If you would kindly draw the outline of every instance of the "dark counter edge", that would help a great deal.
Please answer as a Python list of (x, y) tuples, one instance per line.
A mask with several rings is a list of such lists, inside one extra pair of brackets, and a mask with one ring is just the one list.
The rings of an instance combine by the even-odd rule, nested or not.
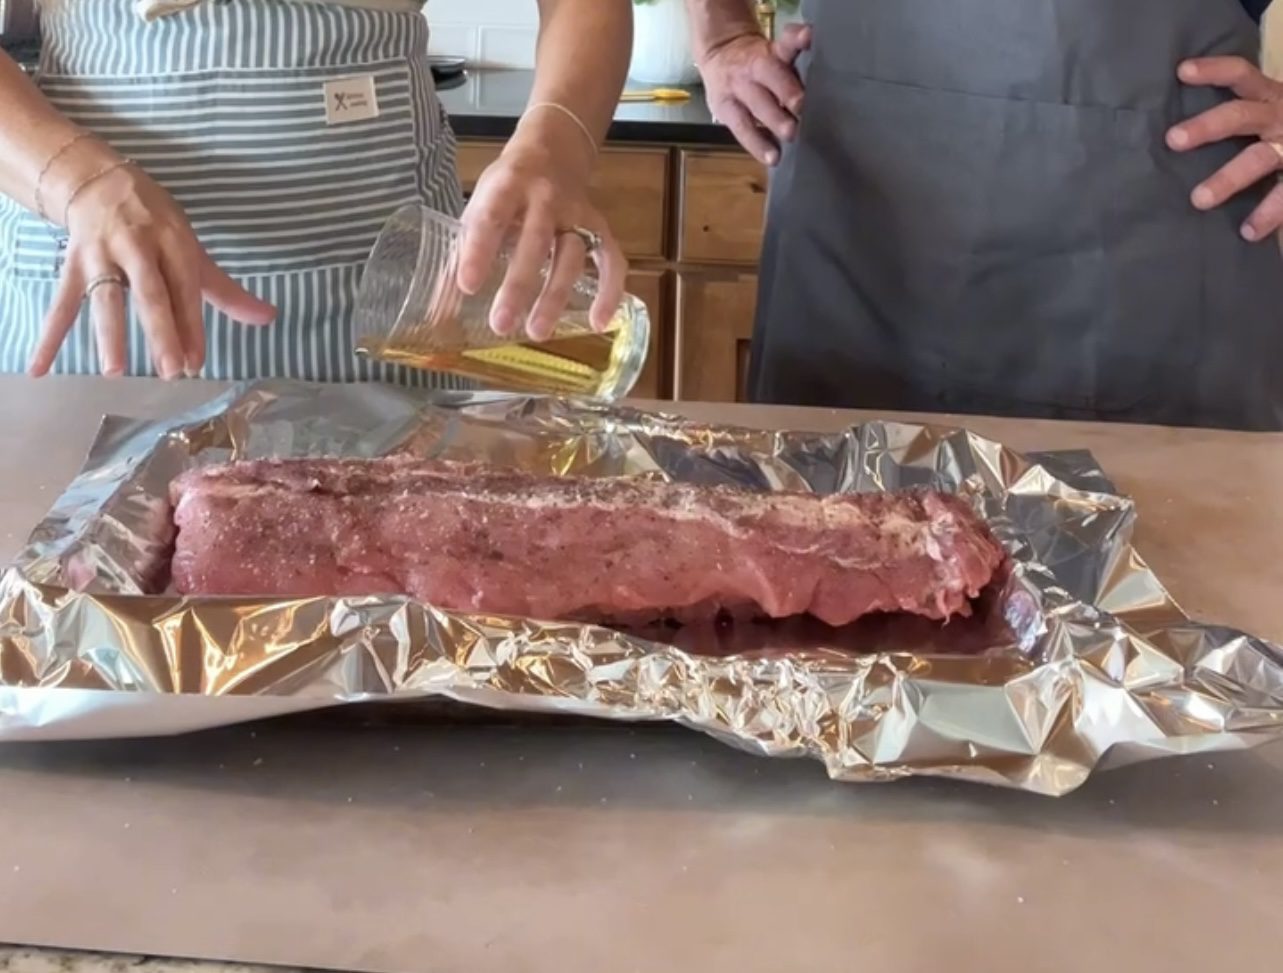
[[(615, 120), (607, 133), (607, 142), (658, 143), (675, 143), (702, 146), (733, 147), (737, 144), (729, 129), (716, 123), (694, 123), (628, 120)], [(516, 127), (517, 117), (473, 114), (463, 111), (449, 114), (452, 127), (457, 137), (469, 139), (505, 139), (511, 136)]]
[[(464, 139), (506, 139), (511, 135), (524, 108), (533, 82), (533, 72), (523, 69), (471, 67), (461, 76), (437, 79), (438, 95), (456, 134)], [(674, 143), (701, 146), (735, 146), (735, 140), (728, 128), (714, 121), (700, 86), (688, 88), (691, 96), (688, 101), (667, 105), (655, 103), (627, 103), (619, 105), (607, 136), (608, 141), (639, 143)], [(629, 90), (650, 87), (629, 82)]]

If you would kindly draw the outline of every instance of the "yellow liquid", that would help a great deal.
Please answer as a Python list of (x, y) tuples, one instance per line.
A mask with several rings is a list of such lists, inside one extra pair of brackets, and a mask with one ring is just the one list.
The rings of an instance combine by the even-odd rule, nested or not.
[(603, 334), (582, 333), (552, 338), (542, 343), (516, 342), (477, 348), (452, 348), (434, 349), (414, 343), (394, 344), (362, 339), (357, 352), (390, 363), (465, 377), (492, 388), (541, 393), (614, 399), (627, 394), (640, 370), (639, 354), (644, 357), (646, 349), (636, 347), (640, 337), (632, 327), (617, 325)]

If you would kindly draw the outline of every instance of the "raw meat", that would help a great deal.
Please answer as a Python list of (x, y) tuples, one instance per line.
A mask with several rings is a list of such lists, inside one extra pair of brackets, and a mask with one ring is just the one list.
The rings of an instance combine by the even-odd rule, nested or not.
[(810, 615), (837, 627), (873, 612), (908, 612), (938, 620), (965, 613), (1004, 560), (1003, 550), (969, 506), (957, 497), (932, 491), (832, 496), (754, 492), (641, 479), (552, 477), (486, 466), (388, 458), (372, 460), (281, 460), (238, 463), (187, 473), (171, 486), (178, 532), (172, 574), (180, 593), (208, 595), (309, 596), (405, 594), (442, 609), (558, 620), (617, 621), (708, 618), (720, 613), (774, 618)]

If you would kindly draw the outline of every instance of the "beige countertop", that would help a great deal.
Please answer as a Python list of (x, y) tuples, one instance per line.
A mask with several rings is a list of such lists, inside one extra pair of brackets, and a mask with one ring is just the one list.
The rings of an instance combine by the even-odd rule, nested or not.
[(303, 971), (288, 971), (278, 967), (254, 967), (237, 964), (176, 960), (169, 960), (161, 958), (0, 946), (0, 973), (303, 973)]
[[(1283, 747), (1147, 764), (1101, 775), (1060, 801), (934, 780), (859, 786), (830, 784), (811, 763), (761, 760), (673, 728), (393, 727), (288, 726), (255, 730), (240, 728), (183, 740), (0, 748), (0, 940), (80, 949), (370, 970), (474, 971), (865, 970), (1169, 970), (1277, 966), (1276, 918), (1283, 906)], [(1282, 436), (977, 420), (966, 425), (1022, 449), (1089, 448), (1141, 508), (1140, 549), (1191, 613), (1283, 641)], [(0, 552), (10, 556), (78, 467), (103, 412), (154, 417), (196, 404), (215, 390), (198, 384), (0, 378), (0, 450), (9, 476), (0, 497)], [(686, 406), (683, 411), (753, 425), (833, 429), (854, 417), (815, 411)], [(103, 973), (134, 961), (46, 951), (0, 951), (2, 973), (69, 969)]]

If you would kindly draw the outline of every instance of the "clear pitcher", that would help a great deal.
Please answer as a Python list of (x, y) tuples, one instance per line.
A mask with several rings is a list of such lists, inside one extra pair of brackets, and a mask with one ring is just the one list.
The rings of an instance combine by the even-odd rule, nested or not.
[(509, 264), (506, 253), (500, 256), (483, 286), (474, 294), (464, 294), (456, 283), (462, 226), (458, 221), (417, 203), (399, 208), (381, 231), (364, 271), (355, 308), (357, 353), (381, 361), (466, 377), (487, 387), (614, 400), (628, 395), (643, 370), (649, 345), (650, 316), (643, 302), (627, 294), (605, 333), (593, 332), (588, 313), (597, 292), (596, 280), (586, 275), (579, 279), (551, 339), (534, 343), (522, 334), (499, 336), (489, 326), (490, 311)]

